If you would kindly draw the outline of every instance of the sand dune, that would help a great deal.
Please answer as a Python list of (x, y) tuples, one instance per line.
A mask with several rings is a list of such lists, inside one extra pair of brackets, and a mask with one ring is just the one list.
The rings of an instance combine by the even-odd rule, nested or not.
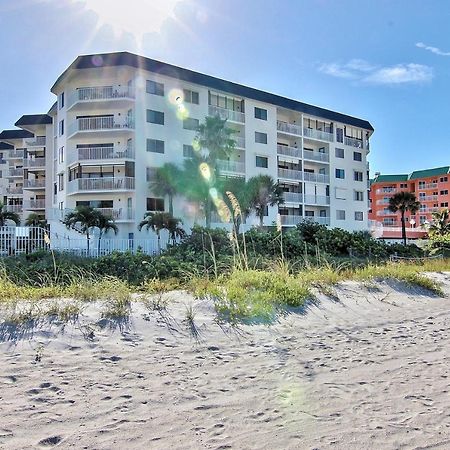
[[(66, 448), (85, 449), (391, 449), (450, 448), (450, 274), (432, 275), (443, 282), (447, 298), (437, 298), (420, 291), (391, 283), (379, 283), (376, 288), (348, 282), (336, 289), (337, 301), (325, 297), (302, 313), (294, 312), (279, 319), (278, 323), (245, 325), (236, 328), (216, 323), (211, 302), (195, 301), (186, 293), (171, 293), (168, 311), (152, 311), (135, 302), (129, 321), (114, 322), (99, 318), (99, 306), (90, 304), (75, 325), (45, 322), (25, 327), (0, 326), (0, 449)], [(196, 341), (184, 320), (186, 305), (193, 304), (199, 335)]]

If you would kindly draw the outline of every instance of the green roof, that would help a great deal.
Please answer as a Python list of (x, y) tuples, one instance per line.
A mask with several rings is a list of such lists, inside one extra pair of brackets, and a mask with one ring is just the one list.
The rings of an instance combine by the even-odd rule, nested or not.
[(397, 174), (395, 175), (378, 175), (378, 176), (374, 178), (373, 183), (384, 182), (398, 182), (407, 181), (408, 179), (408, 175), (406, 174)]
[(450, 166), (445, 166), (443, 167), (423, 170), (417, 171), (412, 172), (409, 176), (410, 181), (411, 180), (415, 180), (415, 179), (431, 177), (436, 176), (445, 175), (450, 173)]

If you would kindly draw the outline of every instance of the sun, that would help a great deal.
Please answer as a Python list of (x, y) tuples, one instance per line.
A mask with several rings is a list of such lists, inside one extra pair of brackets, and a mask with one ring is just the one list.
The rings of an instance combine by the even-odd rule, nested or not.
[(103, 25), (107, 25), (111, 26), (116, 34), (129, 33), (135, 36), (135, 38), (141, 40), (144, 34), (159, 31), (165, 20), (173, 16), (175, 6), (180, 0), (75, 0), (79, 2), (84, 3), (86, 10), (91, 10), (98, 16), (99, 26)]

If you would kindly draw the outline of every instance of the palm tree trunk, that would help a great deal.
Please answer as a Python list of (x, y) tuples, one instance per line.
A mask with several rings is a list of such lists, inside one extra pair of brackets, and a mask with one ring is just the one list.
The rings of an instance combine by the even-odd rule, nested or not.
[(90, 254), (90, 239), (89, 232), (86, 232), (87, 240), (87, 252), (89, 256)]
[(401, 211), (401, 220), (402, 232), (402, 236), (403, 242), (406, 247), (407, 244), (406, 232), (405, 219), (405, 212), (403, 211)]
[(169, 195), (169, 212), (173, 217), (173, 196), (171, 195)]
[(205, 223), (207, 229), (211, 228), (211, 220), (212, 206), (211, 201), (208, 196), (208, 198), (205, 203)]
[(102, 233), (100, 230), (99, 234), (98, 243), (98, 257), (100, 256), (101, 242)]
[(260, 224), (260, 228), (263, 228), (264, 224), (263, 225), (264, 215), (264, 209), (261, 209), (259, 215)]
[(160, 236), (159, 230), (157, 233), (157, 238), (158, 250), (158, 254), (161, 254)]

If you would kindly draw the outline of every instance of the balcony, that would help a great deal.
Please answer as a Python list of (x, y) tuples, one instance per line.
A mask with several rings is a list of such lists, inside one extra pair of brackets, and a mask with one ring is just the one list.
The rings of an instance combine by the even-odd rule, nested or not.
[(41, 148), (46, 146), (46, 137), (44, 136), (39, 136), (34, 138), (28, 139), (25, 140), (25, 144), (27, 148), (27, 149), (34, 148)]
[(325, 141), (329, 142), (333, 142), (334, 141), (334, 137), (333, 133), (328, 132), (320, 130), (318, 130), (310, 128), (303, 128), (303, 133), (304, 137), (312, 138), (313, 139)]
[[(118, 222), (134, 221), (135, 217), (135, 213), (134, 209), (130, 208), (93, 208), (99, 211), (104, 215)], [(63, 221), (66, 215), (71, 212), (76, 210), (67, 208), (62, 210), (55, 208), (49, 211), (49, 219), (54, 220), (58, 220)]]
[(290, 169), (278, 168), (278, 177), (281, 178), (295, 180), (302, 180), (303, 178), (303, 172), (300, 170), (294, 170)]
[(12, 212), (17, 214), (21, 214), (23, 211), (23, 205), (5, 205), (5, 208), (7, 212)]
[(230, 161), (218, 160), (217, 163), (219, 169), (224, 172), (229, 172), (236, 173), (245, 174), (245, 163), (237, 161)]
[(306, 221), (308, 221), (316, 223), (323, 225), (329, 226), (330, 224), (330, 217), (314, 217), (308, 216), (303, 219)]
[(16, 149), (5, 152), (5, 157), (9, 159), (22, 159), (24, 156), (24, 150), (22, 149)]
[(277, 121), (277, 130), (280, 132), (301, 136), (302, 134), (302, 127), (298, 125), (292, 124), (282, 121)]
[(101, 116), (99, 117), (93, 117), (79, 118), (74, 121), (69, 128), (68, 137), (73, 137), (74, 135), (87, 136), (93, 133), (106, 131), (123, 132), (134, 131), (134, 124), (132, 119), (124, 117), (122, 121), (120, 121), (112, 116)]
[(380, 188), (376, 189), (376, 194), (393, 194), (399, 191), (396, 188), (392, 187), (383, 187), (385, 188)]
[(430, 195), (428, 196), (419, 196), (418, 200), (421, 202), (436, 201), (438, 201), (438, 195)]
[(134, 159), (135, 155), (134, 147), (117, 148), (119, 147), (110, 146), (108, 147), (92, 147), (78, 148), (72, 151), (69, 151), (67, 156), (68, 164), (72, 164), (79, 161), (98, 161), (113, 160)]
[(23, 161), (23, 167), (29, 169), (40, 169), (45, 170), (46, 160), (45, 158), (39, 158), (29, 159), (25, 158)]
[(107, 107), (110, 105), (115, 108), (121, 107), (125, 107), (135, 100), (135, 91), (127, 86), (100, 86), (98, 87), (85, 87), (79, 88), (69, 97), (68, 106), (68, 110), (85, 109), (95, 109), (101, 107)]
[(307, 217), (291, 215), (280, 215), (282, 225), (291, 226), (297, 225), (298, 224), (304, 221), (308, 221), (318, 223), (324, 225), (330, 225), (330, 217)]
[(88, 192), (111, 191), (130, 191), (135, 189), (135, 178), (131, 177), (105, 177), (101, 178), (80, 178), (73, 180), (68, 183), (68, 193), (70, 194)]
[(292, 147), (283, 145), (277, 145), (277, 152), (279, 155), (283, 155), (295, 158), (302, 158), (302, 152), (301, 148)]
[(32, 200), (26, 201), (24, 205), (26, 210), (41, 210), (45, 209), (45, 199), (35, 199), (37, 200)]
[(23, 176), (23, 168), (10, 168), (8, 177), (11, 178), (15, 178), (17, 177), (22, 178)]
[(38, 190), (45, 189), (46, 180), (44, 179), (24, 179), (23, 186), (24, 189), (33, 190)]
[(345, 137), (344, 140), (345, 145), (351, 146), (354, 147), (361, 149), (363, 149), (363, 141), (358, 139), (347, 137)]
[(379, 205), (385, 205), (389, 204), (389, 199), (380, 199), (376, 201), (376, 204)]
[(245, 149), (245, 138), (243, 137), (238, 136), (234, 136), (231, 138), (235, 141), (236, 145), (236, 149), (237, 148)]
[(305, 201), (304, 199), (305, 204), (312, 205), (329, 205), (330, 203), (330, 198), (329, 196), (309, 195), (305, 195)]
[(419, 184), (418, 189), (419, 190), (421, 190), (434, 189), (438, 187), (438, 184), (436, 183), (425, 183), (423, 184)]
[(396, 216), (397, 214), (397, 213), (389, 211), (384, 211), (384, 210), (382, 211), (377, 211), (376, 215), (379, 216)]
[(329, 183), (330, 179), (329, 175), (325, 174), (316, 173), (304, 172), (304, 181), (314, 182), (323, 183)]
[(10, 195), (23, 195), (23, 187), (19, 187), (13, 186), (15, 187), (7, 187), (6, 189), (6, 193)]
[(302, 193), (292, 192), (283, 192), (283, 196), (285, 204), (286, 203), (303, 203), (303, 195)]
[(309, 160), (321, 162), (329, 162), (329, 153), (325, 153), (307, 150), (305, 148), (303, 151), (303, 157), (305, 160)]
[(218, 116), (222, 119), (224, 120), (225, 119), (231, 122), (244, 123), (245, 123), (245, 114), (241, 112), (215, 106), (209, 105), (209, 115), (212, 116)]

